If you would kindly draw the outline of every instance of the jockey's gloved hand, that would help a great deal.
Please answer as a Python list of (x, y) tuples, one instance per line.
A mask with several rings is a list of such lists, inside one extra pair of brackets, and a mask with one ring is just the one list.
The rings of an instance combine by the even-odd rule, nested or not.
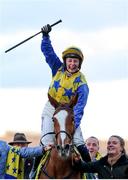
[(43, 36), (48, 36), (49, 33), (52, 29), (50, 25), (48, 24), (44, 26), (41, 28), (41, 29)]

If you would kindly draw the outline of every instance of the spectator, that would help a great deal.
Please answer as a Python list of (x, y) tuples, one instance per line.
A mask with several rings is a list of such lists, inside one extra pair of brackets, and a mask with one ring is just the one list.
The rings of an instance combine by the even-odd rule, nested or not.
[(88, 138), (87, 138), (85, 142), (87, 148), (89, 152), (91, 159), (91, 161), (95, 161), (100, 159), (101, 158), (101, 154), (99, 152), (99, 141), (96, 137), (92, 136)]
[[(14, 138), (12, 142), (9, 142), (10, 145), (20, 147), (28, 147), (28, 144), (32, 143), (29, 141), (28, 142), (24, 133), (16, 133), (14, 136)], [(29, 175), (31, 171), (33, 164), (34, 158), (25, 158), (24, 161), (24, 179), (29, 179)]]
[[(48, 146), (45, 148), (41, 146), (33, 147), (18, 147), (9, 145), (7, 142), (0, 140), (0, 179), (24, 179), (24, 171), (22, 158), (30, 158), (40, 156), (44, 154), (44, 152), (51, 148), (52, 147)], [(19, 162), (21, 161), (22, 163)], [(21, 165), (23, 166), (20, 166)]]
[[(91, 159), (92, 163), (93, 162), (100, 159), (101, 158), (101, 154), (99, 152), (99, 141), (96, 137), (92, 136), (88, 138), (87, 138), (85, 142), (87, 148), (89, 152)], [(93, 174), (95, 173), (85, 173), (86, 180), (87, 179), (94, 179), (98, 178), (98, 174), (97, 173)]]

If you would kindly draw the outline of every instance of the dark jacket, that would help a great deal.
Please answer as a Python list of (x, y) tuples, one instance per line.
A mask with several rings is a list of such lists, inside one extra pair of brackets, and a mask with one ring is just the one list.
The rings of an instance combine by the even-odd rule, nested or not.
[(78, 169), (83, 172), (96, 173), (98, 173), (98, 178), (101, 179), (128, 179), (128, 160), (125, 155), (122, 155), (118, 161), (113, 165), (111, 166), (107, 161), (108, 157), (106, 156), (95, 162), (92, 162), (86, 163), (82, 161), (80, 161), (75, 164), (75, 168)]
[(29, 158), (25, 159), (24, 172), (24, 179), (29, 179), (29, 175), (31, 171), (33, 164), (33, 162), (34, 158)]

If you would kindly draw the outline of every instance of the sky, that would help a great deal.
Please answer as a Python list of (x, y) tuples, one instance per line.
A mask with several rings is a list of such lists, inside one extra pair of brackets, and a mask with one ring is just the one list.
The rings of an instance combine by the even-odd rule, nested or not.
[(128, 102), (128, 98), (127, 94), (128, 90), (128, 9), (128, 0), (64, 0), (62, 1), (56, 0), (0, 0), (0, 120), (2, 124), (0, 127), (0, 134), (4, 134), (7, 130), (34, 132), (40, 133), (41, 125), (41, 114), (46, 101), (47, 101), (47, 92), (51, 79), (51, 72), (40, 49), (40, 47), (42, 36), (41, 34), (24, 43), (16, 48), (6, 53), (4, 52), (8, 49), (40, 31), (43, 26), (47, 24), (52, 24), (61, 19), (63, 22), (53, 27), (50, 36), (54, 49), (60, 58), (64, 49), (72, 45), (78, 46), (83, 52), (85, 58), (82, 67), (81, 71), (85, 74), (90, 90), (87, 104), (84, 111), (84, 116), (81, 122), (81, 126), (84, 137), (85, 138), (93, 135), (101, 139), (107, 138), (113, 134), (121, 135), (124, 139), (128, 139), (128, 135), (126, 125), (128, 117), (127, 112)]

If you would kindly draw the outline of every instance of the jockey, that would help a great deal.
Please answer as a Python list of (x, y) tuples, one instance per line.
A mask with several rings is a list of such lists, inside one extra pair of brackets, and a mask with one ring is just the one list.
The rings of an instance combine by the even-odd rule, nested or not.
[[(58, 102), (61, 103), (69, 103), (73, 96), (77, 95), (78, 99), (76, 104), (74, 107), (74, 111), (75, 131), (73, 141), (76, 146), (82, 157), (86, 162), (91, 160), (87, 149), (85, 145), (80, 126), (80, 123), (84, 113), (84, 108), (87, 102), (87, 101), (89, 90), (86, 80), (84, 76), (80, 71), (82, 63), (84, 59), (83, 53), (82, 52), (79, 48), (75, 47), (70, 47), (64, 50), (62, 54), (63, 63), (61, 61), (54, 51), (53, 47), (52, 47), (50, 38), (49, 33), (51, 30), (51, 26), (48, 24), (41, 29), (42, 31), (43, 37), (41, 45), (41, 49), (45, 57), (46, 61), (50, 67), (52, 72), (52, 79), (48, 92), (48, 96), (50, 96)], [(44, 109), (42, 113), (42, 121), (41, 130), (42, 140), (41, 140), (43, 145), (46, 146), (49, 144), (53, 144), (54, 142), (54, 136), (51, 134), (46, 134), (53, 131), (54, 128), (52, 118), (55, 111), (55, 109), (52, 105), (49, 100), (48, 100), (45, 105)]]
[[(18, 147), (14, 147), (8, 144), (7, 142), (0, 140), (0, 179), (24, 179), (24, 163), (23, 158), (28, 158), (35, 157), (43, 155), (44, 152), (50, 149), (50, 146), (46, 148), (42, 147), (43, 146), (31, 147), (21, 147), (23, 148)], [(20, 170), (20, 174), (19, 172)]]

